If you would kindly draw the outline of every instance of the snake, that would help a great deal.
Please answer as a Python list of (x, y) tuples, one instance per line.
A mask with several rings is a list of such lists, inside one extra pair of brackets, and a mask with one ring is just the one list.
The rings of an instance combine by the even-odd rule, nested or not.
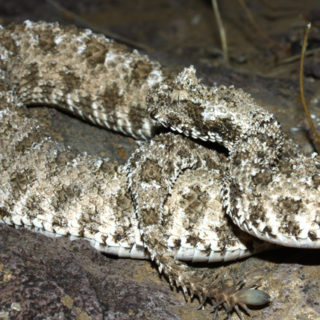
[[(268, 112), (247, 93), (234, 87), (204, 85), (191, 65), (177, 74), (136, 50), (85, 29), (53, 23), (25, 21), (21, 24), (13, 24), (0, 28), (0, 222), (16, 228), (26, 228), (50, 237), (65, 236), (71, 239), (85, 239), (99, 251), (125, 258), (153, 260), (172, 286), (181, 287), (186, 296), (198, 296), (201, 307), (208, 303), (212, 304), (215, 320), (220, 309), (225, 309), (229, 320), (234, 310), (242, 320), (242, 310), (249, 313), (248, 305), (262, 306), (270, 302), (269, 294), (235, 279), (232, 283), (209, 276), (188, 262), (210, 263), (236, 260), (279, 245), (291, 247), (319, 249), (320, 245), (320, 158), (315, 152), (309, 157), (299, 152), (298, 148), (284, 133), (274, 115)], [(78, 152), (51, 137), (29, 110), (33, 105), (54, 107), (91, 123), (138, 139), (140, 144), (123, 166), (106, 158)]]

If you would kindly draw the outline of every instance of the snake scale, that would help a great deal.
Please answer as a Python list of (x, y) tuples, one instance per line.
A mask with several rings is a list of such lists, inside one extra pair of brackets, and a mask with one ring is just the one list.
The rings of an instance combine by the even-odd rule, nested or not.
[[(271, 243), (284, 246), (320, 248), (320, 159), (318, 155), (304, 156), (284, 134), (274, 116), (263, 109), (244, 91), (230, 87), (209, 87), (202, 84), (192, 66), (174, 74), (138, 52), (90, 31), (50, 23), (26, 21), (22, 24), (14, 24), (0, 30), (0, 97), (0, 222), (16, 227), (22, 227), (51, 236), (63, 236), (86, 239), (98, 250), (121, 257), (152, 259), (171, 284), (182, 288), (185, 293), (199, 298), (201, 305), (210, 302), (215, 308), (214, 318), (221, 307), (225, 309), (230, 320), (233, 310), (242, 318), (241, 309), (248, 311), (247, 305), (263, 305), (270, 299), (267, 294), (241, 282), (214, 284), (213, 279), (206, 279), (197, 268), (187, 265), (182, 261), (201, 262), (230, 261), (269, 248)], [(143, 140), (126, 164), (122, 166), (106, 159), (75, 152), (66, 146), (52, 139), (29, 113), (27, 106), (50, 105), (71, 113), (98, 125)], [(226, 152), (216, 152), (216, 144), (222, 145)]]

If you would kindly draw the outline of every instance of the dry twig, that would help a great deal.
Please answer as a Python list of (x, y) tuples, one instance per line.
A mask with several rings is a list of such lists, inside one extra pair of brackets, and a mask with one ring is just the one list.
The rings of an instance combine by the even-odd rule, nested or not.
[(225, 63), (229, 64), (228, 50), (226, 34), (221, 17), (218, 5), (217, 0), (212, 0), (212, 3), (213, 9), (216, 19), (219, 31), (221, 43), (223, 54), (223, 58), (225, 62)]
[(306, 28), (301, 51), (300, 65), (299, 76), (299, 83), (301, 99), (301, 102), (303, 106), (308, 122), (310, 128), (313, 141), (315, 146), (318, 152), (320, 149), (320, 137), (317, 133), (311, 118), (308, 106), (307, 105), (304, 94), (303, 83), (303, 77), (304, 59), (307, 43), (308, 35), (311, 27), (311, 23), (306, 24)]

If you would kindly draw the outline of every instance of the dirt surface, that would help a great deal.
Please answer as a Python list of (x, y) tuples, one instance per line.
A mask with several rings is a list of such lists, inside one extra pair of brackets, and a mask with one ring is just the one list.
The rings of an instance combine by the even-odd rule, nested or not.
[[(227, 37), (228, 53), (228, 64), (223, 57), (218, 28), (210, 1), (173, 0), (101, 1), (60, 1), (65, 9), (44, 1), (29, 0), (23, 1), (14, 0), (0, 3), (0, 20), (2, 24), (28, 19), (35, 20), (58, 21), (65, 24), (75, 24), (121, 38), (125, 37), (148, 54), (173, 70), (180, 70), (185, 66), (195, 64), (199, 74), (208, 85), (219, 84), (234, 85), (249, 92), (270, 111), (276, 114), (288, 135), (298, 143), (304, 152), (311, 153), (314, 149), (308, 135), (309, 131), (301, 105), (298, 82), (299, 56), (306, 20), (311, 20), (314, 26), (309, 35), (309, 53), (306, 57), (304, 83), (306, 98), (315, 124), (319, 128), (320, 120), (320, 32), (320, 7), (318, 1), (262, 0), (247, 0), (245, 8), (240, 0), (217, 1)], [(65, 238), (51, 239), (23, 230), (15, 230), (6, 226), (0, 226), (0, 319), (213, 319), (210, 310), (197, 310), (197, 301), (186, 304), (181, 293), (171, 290), (166, 280), (160, 277), (152, 264), (146, 261), (136, 261), (111, 258), (98, 253), (84, 241), (71, 242)], [(318, 299), (320, 292), (320, 264), (318, 251), (281, 249), (224, 266), (211, 266), (212, 270), (222, 274), (232, 268), (238, 277), (253, 282), (260, 278), (261, 288), (272, 296), (271, 305), (259, 310), (252, 311), (252, 319), (320, 319), (320, 305)], [(132, 139), (94, 127), (55, 110), (46, 108), (33, 108), (32, 112), (50, 126), (51, 135), (78, 150), (109, 157), (123, 163), (135, 148), (136, 142)], [(223, 311), (218, 319), (226, 319)]]

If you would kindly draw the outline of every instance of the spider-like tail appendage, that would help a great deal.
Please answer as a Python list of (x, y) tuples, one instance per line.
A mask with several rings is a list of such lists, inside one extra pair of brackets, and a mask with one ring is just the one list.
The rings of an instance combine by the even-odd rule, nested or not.
[[(244, 320), (243, 313), (250, 315), (250, 311), (249, 307), (263, 307), (270, 303), (270, 296), (263, 291), (258, 289), (259, 285), (255, 283), (247, 286), (244, 280), (237, 280), (231, 273), (232, 283), (229, 282), (224, 275), (221, 279), (218, 274), (214, 272), (209, 274), (179, 261), (173, 261), (163, 268), (164, 273), (168, 279), (171, 287), (181, 288), (187, 303), (195, 297), (199, 299), (200, 304), (198, 309), (202, 309), (206, 304), (210, 304), (214, 314), (212, 319), (216, 320), (220, 310), (224, 309), (229, 320), (231, 320), (233, 312), (236, 312), (240, 320)], [(183, 271), (179, 277), (176, 274), (178, 270)], [(154, 262), (161, 264), (156, 258)]]
[(205, 289), (204, 293), (206, 297), (205, 301), (210, 301), (212, 304), (212, 311), (214, 314), (213, 319), (216, 320), (219, 311), (222, 307), (226, 312), (229, 320), (231, 320), (232, 313), (235, 311), (240, 319), (243, 320), (243, 315), (242, 311), (249, 315), (250, 315), (250, 310), (247, 306), (262, 307), (270, 303), (270, 296), (262, 290), (257, 289), (258, 286), (255, 284), (247, 287), (244, 281), (236, 281), (233, 277), (233, 285), (227, 285), (223, 278), (220, 287), (216, 287), (216, 286), (211, 289)]

